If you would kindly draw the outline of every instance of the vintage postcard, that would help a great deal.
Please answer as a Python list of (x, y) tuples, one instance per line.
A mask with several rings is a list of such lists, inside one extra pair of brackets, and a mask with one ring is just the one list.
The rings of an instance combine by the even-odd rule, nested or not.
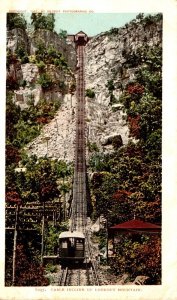
[(177, 61), (176, 57), (177, 45), (177, 1), (114, 1), (103, 1), (98, 4), (91, 1), (40, 1), (33, 3), (18, 0), (5, 3), (1, 5), (0, 17), (2, 36), (0, 44), (1, 58), (1, 122), (2, 126), (1, 165), (1, 251), (0, 300), (53, 299), (143, 299), (172, 300), (177, 298), (176, 278), (177, 274), (177, 243), (175, 238), (177, 206), (176, 201), (177, 126), (176, 117), (177, 112), (176, 95)]

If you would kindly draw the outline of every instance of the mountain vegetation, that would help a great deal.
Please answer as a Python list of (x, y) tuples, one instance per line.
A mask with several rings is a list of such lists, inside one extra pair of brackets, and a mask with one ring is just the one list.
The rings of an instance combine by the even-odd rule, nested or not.
[[(162, 125), (162, 51), (161, 47), (153, 47), (144, 48), (143, 46), (139, 49), (137, 58), (139, 62), (144, 62), (136, 72), (134, 80), (129, 82), (125, 87), (119, 99), (119, 103), (123, 104), (123, 108), (126, 113), (129, 126), (130, 136), (133, 139), (126, 145), (117, 147), (114, 152), (109, 154), (99, 153), (94, 153), (90, 160), (90, 164), (93, 174), (91, 182), (91, 187), (96, 200), (95, 207), (95, 216), (103, 215), (107, 219), (108, 227), (120, 223), (133, 219), (135, 217), (144, 221), (156, 224), (161, 224), (161, 147)], [(122, 239), (119, 243), (116, 250), (116, 254), (111, 264), (117, 274), (127, 273), (136, 275), (147, 274), (151, 277), (151, 285), (160, 281), (160, 267), (161, 263), (160, 254), (160, 240), (159, 236), (153, 237), (139, 234), (138, 240), (134, 241), (134, 235), (130, 234)], [(109, 91), (114, 90), (113, 82), (108, 80), (108, 87)]]
[[(61, 160), (51, 160), (47, 156), (38, 158), (36, 155), (30, 156), (26, 153), (25, 146), (41, 133), (41, 129), (53, 119), (56, 113), (60, 108), (62, 100), (58, 98), (50, 100), (45, 97), (45, 92), (56, 88), (64, 95), (68, 90), (62, 75), (62, 80), (55, 80), (52, 75), (48, 70), (52, 66), (61, 73), (70, 73), (70, 69), (64, 56), (51, 44), (48, 48), (40, 41), (38, 41), (35, 55), (29, 55), (23, 43), (17, 46), (15, 53), (7, 48), (7, 72), (11, 72), (13, 76), (7, 75), (6, 88), (7, 93), (6, 102), (6, 179), (5, 183), (6, 189), (6, 206), (12, 209), (11, 217), (6, 219), (9, 228), (13, 228), (15, 225), (14, 211), (18, 210), (16, 227), (17, 233), (15, 254), (17, 258), (13, 268), (14, 254), (14, 233), (10, 230), (6, 230), (6, 256), (5, 263), (6, 267), (5, 282), (7, 286), (13, 285), (18, 286), (33, 286), (48, 285), (49, 281), (45, 276), (45, 269), (41, 265), (41, 247), (42, 241), (41, 233), (42, 215), (35, 218), (35, 223), (31, 215), (27, 215), (22, 208), (26, 205), (26, 207), (43, 207), (45, 217), (44, 221), (45, 223), (44, 242), (45, 244), (44, 253), (52, 254), (58, 242), (58, 233), (62, 230), (67, 228), (66, 224), (62, 222), (64, 214), (60, 205), (59, 218), (53, 228), (53, 218), (48, 219), (45, 209), (46, 203), (53, 205), (64, 197), (71, 189), (71, 180), (73, 173), (73, 166)], [(23, 80), (23, 82), (19, 81), (16, 70), (21, 68), (21, 64), (33, 63), (38, 67), (39, 73), (37, 84), (41, 86), (44, 95), (36, 104), (31, 94), (24, 108), (16, 104), (14, 100), (14, 91), (26, 87), (27, 82)], [(43, 29), (50, 31), (54, 30), (54, 14), (35, 14), (33, 13), (31, 17), (34, 30)], [(22, 29), (25, 33), (28, 27), (22, 14), (7, 14), (7, 30)], [(67, 35), (65, 31), (61, 33), (63, 39)], [(47, 141), (44, 137), (44, 145), (47, 149)], [(14, 270), (15, 277), (11, 278)], [(30, 222), (30, 230), (27, 229)], [(74, 83), (71, 87), (73, 92)]]
[[(113, 151), (108, 153), (100, 152), (99, 148), (95, 142), (88, 141), (87, 147), (91, 155), (88, 165), (89, 170), (92, 174), (89, 184), (92, 197), (92, 218), (95, 219), (102, 214), (106, 220), (107, 228), (134, 218), (161, 225), (161, 174), (162, 102), (162, 46), (150, 46), (146, 47), (140, 46), (136, 53), (123, 51), (125, 61), (124, 68), (136, 68), (134, 79), (129, 81), (125, 86), (121, 86), (122, 91), (120, 97), (113, 96), (117, 88), (115, 83), (116, 73), (113, 78), (108, 78), (106, 86), (110, 100), (110, 105), (121, 104), (124, 112), (130, 135), (128, 144), (124, 145), (118, 136), (112, 139)], [(62, 199), (59, 223), (53, 225), (53, 220), (46, 217), (45, 242), (45, 254), (52, 255), (56, 250), (58, 233), (63, 229), (67, 229), (67, 221), (65, 217), (65, 196), (72, 188), (73, 165), (61, 160), (49, 158), (46, 151), (46, 157), (28, 156), (24, 147), (41, 133), (41, 129), (53, 119), (57, 111), (61, 106), (61, 99), (49, 100), (44, 97), (35, 105), (33, 98), (29, 99), (27, 107), (23, 109), (13, 101), (13, 91), (26, 86), (26, 81), (21, 82), (14, 76), (8, 76), (7, 81), (6, 122), (6, 205), (19, 208), (25, 205), (40, 205), (44, 210), (48, 202), (52, 204)], [(153, 235), (135, 232), (127, 234), (126, 237), (120, 238), (120, 242), (115, 246), (114, 255), (108, 262), (116, 275), (127, 273), (133, 278), (139, 275), (149, 276), (151, 284), (160, 284), (161, 276), (161, 241), (159, 235)], [(33, 63), (38, 67), (39, 75), (36, 83), (42, 87), (43, 95), (56, 87), (63, 95), (69, 91), (72, 95), (76, 88), (74, 76), (72, 84), (69, 89), (64, 79), (56, 79), (49, 70), (51, 66), (72, 75), (67, 60), (52, 44), (48, 48), (43, 42), (39, 41), (34, 55), (29, 55), (24, 47), (17, 47), (15, 53), (7, 50), (7, 71), (13, 65), (15, 72), (20, 64)], [(19, 286), (42, 285), (49, 285), (45, 275), (45, 270), (41, 265), (41, 228), (42, 220), (41, 216), (36, 224), (32, 224), (33, 231), (22, 232), (18, 230), (16, 255), (22, 259), (16, 261), (16, 277), (14, 285)], [(35, 31), (42, 30), (54, 31), (55, 21), (53, 14), (31, 13), (31, 23)], [(6, 232), (6, 285), (11, 286), (12, 280), (13, 240), (15, 235), (10, 231)], [(22, 14), (9, 14), (7, 16), (7, 25), (8, 31), (16, 28), (26, 30), (27, 24)], [(139, 13), (137, 20), (147, 26), (158, 21), (162, 15), (146, 17)], [(95, 101), (95, 89), (86, 89), (86, 96), (91, 100)], [(100, 233), (100, 244), (105, 246), (106, 229)], [(112, 28), (107, 34), (115, 37), (120, 29)], [(66, 40), (66, 32), (61, 29), (60, 37)], [(13, 216), (9, 221), (12, 228), (14, 224)], [(47, 139), (43, 141), (47, 151)]]

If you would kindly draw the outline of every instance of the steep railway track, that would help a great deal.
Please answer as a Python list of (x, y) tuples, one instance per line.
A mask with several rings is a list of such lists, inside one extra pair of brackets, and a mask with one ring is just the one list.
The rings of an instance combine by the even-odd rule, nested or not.
[(85, 260), (83, 265), (81, 266), (64, 267), (61, 270), (58, 281), (58, 285), (68, 286), (71, 285), (99, 285), (99, 279), (97, 273), (97, 267), (91, 245), (89, 235), (87, 231), (87, 212), (86, 189), (86, 132), (85, 109), (85, 89), (84, 66), (84, 54), (85, 48), (84, 44), (77, 44), (77, 49), (78, 67), (77, 71), (76, 92), (77, 103), (76, 114), (76, 122), (75, 143), (74, 166), (73, 196), (71, 211), (70, 226), (70, 231), (82, 231), (85, 235)]
[(61, 271), (59, 275), (58, 285), (61, 286), (81, 286), (98, 285), (98, 283), (96, 279), (95, 274), (91, 265), (88, 268), (87, 264), (83, 264), (85, 265), (81, 267), (66, 267), (63, 269)]
[(77, 74), (77, 90), (76, 94), (77, 98), (77, 102), (76, 125), (75, 148), (75, 160), (74, 173), (73, 196), (72, 209), (71, 220), (71, 230), (85, 231), (87, 216), (86, 191), (86, 162), (85, 139), (85, 132), (86, 128), (85, 123), (85, 92), (84, 69), (84, 45), (78, 45), (77, 50), (77, 54), (79, 66)]

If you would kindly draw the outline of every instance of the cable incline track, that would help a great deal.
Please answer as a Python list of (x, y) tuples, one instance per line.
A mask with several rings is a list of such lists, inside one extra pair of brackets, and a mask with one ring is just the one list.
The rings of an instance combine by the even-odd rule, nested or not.
[(83, 266), (67, 267), (61, 269), (61, 273), (59, 278), (58, 285), (99, 285), (99, 279), (97, 275), (97, 267), (94, 256), (88, 232), (87, 231), (87, 211), (86, 188), (86, 132), (85, 109), (85, 87), (84, 64), (84, 59), (85, 43), (80, 43), (78, 42), (76, 46), (78, 63), (76, 85), (77, 86), (76, 93), (77, 100), (76, 117), (75, 147), (74, 162), (74, 171), (73, 192), (73, 196), (71, 208), (70, 225), (69, 231), (79, 231), (84, 233), (85, 237), (85, 260)]
[(84, 69), (84, 45), (77, 45), (77, 54), (79, 66), (77, 77), (77, 102), (76, 125), (75, 150), (75, 160), (74, 173), (73, 196), (72, 208), (71, 221), (71, 231), (77, 230), (85, 232), (87, 216), (86, 190), (86, 166), (85, 135), (85, 92)]

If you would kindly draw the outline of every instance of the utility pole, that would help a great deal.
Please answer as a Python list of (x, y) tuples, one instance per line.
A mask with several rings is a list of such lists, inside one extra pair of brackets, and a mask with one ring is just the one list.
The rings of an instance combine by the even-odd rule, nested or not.
[(43, 262), (44, 250), (44, 236), (45, 222), (45, 202), (43, 202), (43, 212), (42, 223), (41, 236), (42, 234), (41, 247), (41, 262), (43, 266)]
[(19, 204), (17, 204), (15, 214), (15, 219), (14, 234), (13, 252), (13, 260), (12, 275), (12, 286), (16, 285), (15, 284), (16, 274), (16, 252), (17, 240), (18, 226), (18, 222), (19, 208)]
[(47, 151), (46, 155), (48, 158), (48, 142), (50, 139), (50, 137), (49, 136), (45, 136), (41, 139), (45, 142), (46, 142), (47, 146)]

